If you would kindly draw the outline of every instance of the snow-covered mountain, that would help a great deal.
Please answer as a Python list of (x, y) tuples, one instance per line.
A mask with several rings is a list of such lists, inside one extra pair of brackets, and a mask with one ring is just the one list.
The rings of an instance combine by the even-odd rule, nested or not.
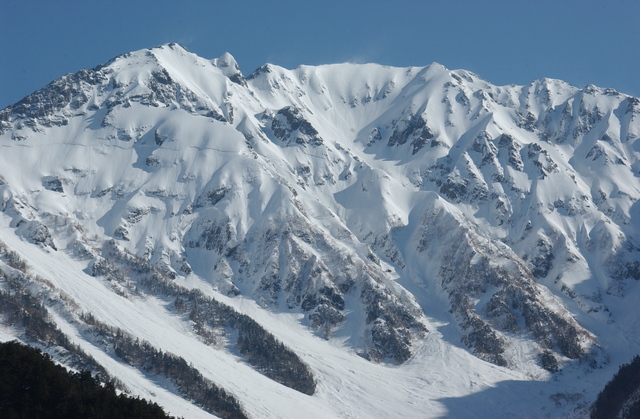
[[(640, 99), (590, 85), (581, 90), (559, 80), (542, 79), (525, 86), (495, 86), (464, 70), (451, 71), (438, 64), (408, 68), (347, 64), (285, 69), (267, 63), (246, 78), (230, 53), (208, 61), (173, 43), (120, 56), (105, 65), (62, 77), (0, 113), (0, 283), (2, 287), (3, 340), (16, 338), (44, 348), (67, 365), (92, 369), (131, 393), (153, 400), (179, 416), (200, 417), (245, 415), (251, 417), (470, 417), (489, 414), (538, 417), (586, 414), (586, 407), (618, 367), (640, 351), (635, 308), (640, 301), (640, 207)], [(200, 387), (217, 388), (236, 404), (210, 406), (177, 374), (177, 362)]]

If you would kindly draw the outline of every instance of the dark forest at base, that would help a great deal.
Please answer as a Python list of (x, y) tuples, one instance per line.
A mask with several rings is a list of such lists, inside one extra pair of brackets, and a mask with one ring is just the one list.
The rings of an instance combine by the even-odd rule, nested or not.
[(117, 395), (114, 387), (110, 385), (102, 386), (87, 372), (70, 373), (63, 367), (55, 364), (49, 356), (34, 348), (15, 342), (0, 343), (0, 417), (7, 419), (20, 418), (42, 419), (57, 418), (73, 419), (124, 418), (146, 419), (151, 418), (171, 418), (156, 404), (137, 398), (133, 398), (123, 394)]

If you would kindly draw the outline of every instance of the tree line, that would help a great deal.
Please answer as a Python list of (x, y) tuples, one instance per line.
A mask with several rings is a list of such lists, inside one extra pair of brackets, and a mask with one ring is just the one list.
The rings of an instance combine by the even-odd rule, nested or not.
[(104, 254), (105, 258), (95, 262), (92, 269), (93, 276), (103, 276), (130, 288), (134, 294), (145, 293), (174, 298), (174, 308), (179, 312), (187, 315), (193, 326), (193, 330), (208, 344), (218, 344), (218, 335), (227, 335), (226, 328), (236, 331), (238, 337), (235, 345), (243, 358), (258, 371), (274, 381), (307, 395), (314, 395), (316, 382), (310, 367), (301, 360), (299, 356), (249, 316), (239, 313), (231, 307), (205, 295), (202, 291), (195, 289), (188, 289), (179, 285), (145, 260), (125, 251), (121, 251), (111, 240), (105, 244)]

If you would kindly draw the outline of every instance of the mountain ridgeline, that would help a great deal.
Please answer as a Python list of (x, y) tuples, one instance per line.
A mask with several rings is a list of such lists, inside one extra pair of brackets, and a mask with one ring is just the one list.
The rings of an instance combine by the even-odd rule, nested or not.
[[(542, 379), (560, 371), (602, 370), (627, 356), (608, 340), (629, 333), (640, 274), (639, 212), (640, 184), (640, 99), (590, 85), (581, 89), (558, 80), (542, 79), (525, 86), (494, 86), (468, 71), (447, 69), (435, 63), (425, 67), (396, 68), (371, 64), (339, 64), (285, 69), (268, 63), (246, 77), (230, 54), (208, 61), (173, 43), (120, 56), (101, 66), (62, 77), (0, 112), (1, 305), (6, 333), (57, 354), (68, 364), (86, 367), (108, 381), (122, 364), (169, 384), (161, 387), (210, 413), (228, 417), (280, 415), (255, 406), (243, 389), (243, 378), (297, 401), (339, 391), (323, 381), (326, 367), (303, 342), (319, 342), (383, 368), (412, 368), (436, 341), (462, 349), (478, 362), (488, 361), (497, 371)], [(38, 333), (24, 315), (30, 312), (52, 331)], [(123, 389), (141, 388), (123, 379)]]

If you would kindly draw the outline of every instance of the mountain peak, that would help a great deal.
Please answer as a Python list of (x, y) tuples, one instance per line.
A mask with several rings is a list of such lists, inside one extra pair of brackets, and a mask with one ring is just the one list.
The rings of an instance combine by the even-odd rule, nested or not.
[(437, 62), (433, 62), (428, 65), (425, 67), (434, 72), (446, 71), (450, 71), (445, 66)]
[(225, 76), (226, 76), (232, 81), (242, 85), (246, 85), (246, 81), (245, 81), (238, 64), (234, 57), (228, 52), (225, 52), (217, 58), (212, 60), (211, 62), (222, 71)]
[(211, 61), (219, 68), (224, 69), (229, 68), (233, 71), (239, 71), (239, 66), (234, 58), (229, 52), (225, 52), (217, 58)]
[(167, 50), (165, 49), (176, 51), (191, 52), (186, 47), (178, 43), (172, 42), (164, 44), (162, 44), (150, 49), (150, 51), (159, 50)]

